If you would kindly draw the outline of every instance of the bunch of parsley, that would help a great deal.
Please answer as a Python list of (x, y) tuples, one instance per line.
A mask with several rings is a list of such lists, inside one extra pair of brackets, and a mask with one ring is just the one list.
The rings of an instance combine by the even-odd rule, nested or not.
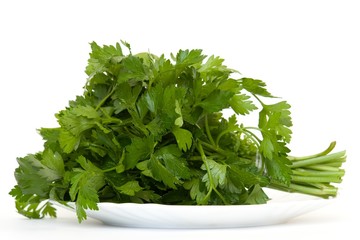
[[(290, 105), (285, 101), (280, 101), (268, 92), (264, 81), (244, 77), (236, 78), (238, 72), (225, 66), (221, 57), (203, 55), (202, 50), (181, 50), (169, 59), (163, 55), (158, 57), (150, 53), (132, 54), (130, 45), (124, 41), (113, 46), (100, 46), (93, 42), (86, 72), (88, 76), (83, 95), (69, 102), (68, 106), (56, 114), (59, 128), (40, 128), (39, 132), (44, 140), (44, 151), (17, 158), (19, 166), (15, 171), (17, 185), (9, 192), (14, 198), (18, 212), (30, 218), (41, 218), (47, 215), (55, 217), (56, 213), (51, 201), (62, 203), (75, 202), (77, 215), (80, 222), (86, 218), (86, 209), (98, 210), (98, 202), (126, 203), (125, 202), (193, 205), (248, 204), (262, 204), (270, 200), (262, 188), (269, 187), (284, 191), (305, 193), (325, 198), (337, 196), (337, 188), (331, 183), (339, 183), (345, 171), (340, 168), (346, 157), (344, 151), (330, 154), (336, 143), (331, 144), (325, 151), (315, 155), (299, 158), (288, 156), (292, 122), (290, 114)], [(252, 112), (257, 112), (260, 120), (253, 126), (246, 126), (237, 122)], [(225, 119), (222, 111), (229, 109), (235, 114)], [(123, 48), (129, 52), (124, 55)]]

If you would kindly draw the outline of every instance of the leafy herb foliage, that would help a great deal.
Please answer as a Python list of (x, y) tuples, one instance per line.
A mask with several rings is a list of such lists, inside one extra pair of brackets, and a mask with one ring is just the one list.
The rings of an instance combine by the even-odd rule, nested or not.
[[(278, 101), (266, 88), (266, 84), (262, 80), (235, 76), (240, 74), (222, 64), (224, 60), (215, 56), (206, 57), (201, 50), (181, 50), (169, 59), (162, 55), (158, 57), (150, 53), (132, 54), (130, 46), (127, 42), (118, 43), (114, 46), (100, 46), (93, 41), (86, 71), (88, 77), (83, 94), (70, 102), (68, 106), (56, 114), (59, 128), (40, 128), (39, 132), (44, 140), (44, 151), (18, 158), (19, 167), (15, 170), (16, 186), (9, 192), (15, 199), (17, 211), (29, 218), (56, 217), (56, 211), (49, 200), (64, 203), (74, 201), (79, 222), (87, 218), (86, 210), (98, 210), (98, 202), (125, 203), (123, 202), (197, 205), (210, 204), (262, 204), (269, 200), (262, 187), (272, 187), (280, 190), (301, 192), (327, 198), (336, 195), (336, 188), (329, 183), (339, 183), (345, 171), (339, 169), (345, 158), (345, 152), (329, 154), (334, 146), (319, 154), (302, 158), (290, 157), (287, 145), (291, 139), (291, 126), (290, 105), (285, 101)], [(237, 121), (256, 111), (260, 119), (255, 126), (245, 126)], [(234, 115), (226, 119), (222, 114), (223, 109), (233, 109)]]

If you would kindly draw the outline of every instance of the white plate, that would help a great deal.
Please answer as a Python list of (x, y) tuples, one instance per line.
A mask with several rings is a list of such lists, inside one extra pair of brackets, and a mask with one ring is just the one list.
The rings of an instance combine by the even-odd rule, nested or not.
[[(87, 216), (99, 220), (105, 224), (122, 227), (151, 228), (230, 228), (251, 227), (278, 224), (283, 223), (291, 219), (324, 206), (332, 201), (305, 195), (271, 190), (265, 189), (271, 199), (267, 204), (255, 205), (198, 206), (171, 205), (124, 203), (119, 204), (113, 203), (98, 203), (99, 210), (95, 211), (87, 210)], [(74, 209), (54, 202), (56, 204), (72, 211), (76, 211)], [(74, 206), (73, 202), (68, 204)]]

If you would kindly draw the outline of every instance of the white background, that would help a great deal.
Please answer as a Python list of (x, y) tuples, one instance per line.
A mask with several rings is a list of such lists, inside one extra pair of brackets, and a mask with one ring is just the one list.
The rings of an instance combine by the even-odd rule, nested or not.
[[(180, 1), (139, 0), (117, 1), (102, 0), (96, 1), (78, 1), (0, 0), (0, 9), (0, 197), (0, 239), (11, 239), (24, 236), (28, 239), (75, 239), (80, 237), (84, 239), (138, 239), (142, 238), (155, 239), (228, 239), (232, 238), (261, 239), (339, 239), (356, 227), (355, 220), (360, 212), (357, 199), (359, 186), (359, 141), (358, 92), (360, 53), (360, 8), (356, 1), (276, 1), (211, 1), (184, 0)], [(115, 228), (103, 225), (94, 220), (89, 220), (79, 225), (74, 214), (59, 210), (57, 219), (28, 220), (16, 213), (13, 199), (7, 194), (15, 183), (13, 173), (17, 165), (15, 158), (42, 150), (42, 140), (35, 130), (39, 128), (56, 126), (54, 114), (65, 107), (70, 99), (81, 93), (86, 80), (84, 71), (90, 50), (89, 43), (95, 41), (99, 44), (114, 44), (122, 39), (132, 44), (133, 52), (148, 51), (158, 54), (176, 52), (180, 49), (202, 48), (205, 54), (222, 56), (227, 66), (239, 70), (244, 76), (262, 79), (267, 83), (269, 91), (292, 104), (293, 128), (293, 139), (290, 145), (293, 155), (307, 155), (324, 149), (331, 141), (336, 140), (338, 144), (336, 150), (347, 150), (346, 176), (340, 186), (339, 195), (334, 203), (280, 225), (254, 228), (210, 230), (162, 230)]]

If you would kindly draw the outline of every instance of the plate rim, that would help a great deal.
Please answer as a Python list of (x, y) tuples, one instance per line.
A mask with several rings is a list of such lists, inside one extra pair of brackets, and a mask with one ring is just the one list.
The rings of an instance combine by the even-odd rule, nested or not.
[[(155, 228), (166, 229), (170, 228), (181, 229), (186, 228), (190, 229), (223, 228), (231, 228), (254, 227), (284, 223), (294, 218), (323, 207), (333, 202), (336, 198), (325, 199), (308, 195), (278, 191), (285, 197), (290, 196), (291, 198), (287, 200), (277, 201), (271, 198), (268, 202), (263, 204), (241, 205), (174, 205), (154, 203), (124, 203), (102, 202), (98, 202), (98, 210), (94, 210), (86, 209), (87, 217), (97, 220), (106, 225), (110, 225), (120, 227), (143, 228)], [(219, 223), (206, 219), (207, 212), (226, 214), (235, 221), (232, 222), (227, 220), (220, 216)], [(75, 202), (69, 202), (61, 203), (54, 200), (49, 200), (54, 204), (76, 213)], [(265, 219), (262, 220), (260, 216), (251, 216), (248, 221), (240, 216), (233, 216), (230, 214), (237, 214), (242, 213), (255, 213), (260, 215), (264, 213)], [(278, 216), (268, 217), (273, 208), (283, 213), (288, 213)], [(174, 214), (173, 216), (179, 219), (170, 219), (161, 214), (163, 212), (170, 214)], [(194, 215), (194, 221), (189, 221), (187, 214), (191, 215), (199, 212), (201, 216)], [(301, 195), (301, 199), (296, 197)], [(255, 219), (260, 219), (257, 223)], [(190, 226), (189, 222), (194, 224)]]

